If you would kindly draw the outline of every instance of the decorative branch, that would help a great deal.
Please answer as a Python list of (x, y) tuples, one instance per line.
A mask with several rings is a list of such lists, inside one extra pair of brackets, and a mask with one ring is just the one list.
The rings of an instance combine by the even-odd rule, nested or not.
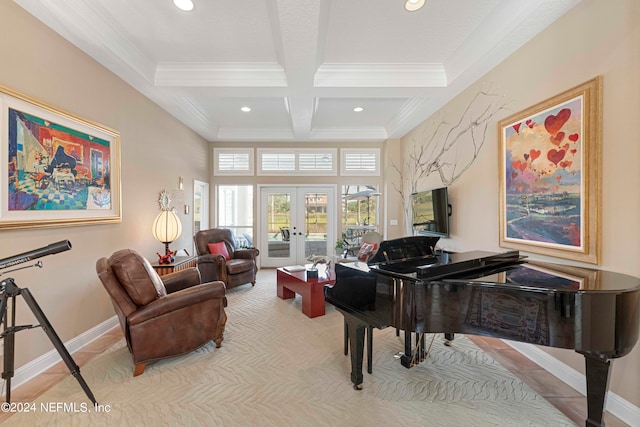
[[(456, 123), (451, 124), (442, 119), (433, 129), (426, 127), (418, 134), (410, 138), (411, 147), (402, 167), (392, 162), (392, 166), (400, 176), (400, 187), (393, 182), (393, 187), (400, 195), (404, 206), (405, 224), (409, 223), (410, 216), (409, 195), (417, 191), (420, 183), (432, 174), (437, 173), (445, 186), (449, 186), (453, 183), (471, 166), (478, 156), (485, 142), (488, 125), (497, 114), (504, 109), (506, 104), (502, 101), (492, 84), (488, 89), (480, 89), (473, 97)], [(408, 232), (411, 225), (407, 225)]]

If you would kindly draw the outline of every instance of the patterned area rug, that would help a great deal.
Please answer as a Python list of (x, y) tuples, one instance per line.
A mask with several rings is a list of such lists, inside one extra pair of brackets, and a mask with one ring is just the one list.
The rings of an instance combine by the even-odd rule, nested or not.
[[(143, 375), (134, 378), (132, 361), (123, 341), (82, 368), (81, 373), (97, 399), (109, 412), (96, 412), (75, 379), (70, 376), (39, 398), (35, 412), (16, 414), (7, 421), (6, 425), (116, 426), (162, 425), (215, 426), (463, 426), (549, 426), (573, 425), (569, 419), (462, 335), (457, 335), (452, 347), (442, 346), (442, 336), (437, 336), (427, 361), (411, 369), (403, 368), (394, 355), (403, 349), (402, 337), (396, 337), (394, 328), (374, 331), (373, 374), (364, 373), (364, 390), (355, 392), (351, 383), (349, 358), (343, 354), (343, 316), (328, 304), (326, 316), (310, 319), (301, 313), (301, 299), (283, 300), (276, 297), (275, 270), (261, 270), (256, 287), (244, 286), (228, 291), (228, 322), (222, 347), (218, 349), (211, 343), (188, 355), (150, 364)], [(66, 403), (55, 412), (42, 411), (39, 404)], [(82, 412), (85, 404), (89, 412)]]

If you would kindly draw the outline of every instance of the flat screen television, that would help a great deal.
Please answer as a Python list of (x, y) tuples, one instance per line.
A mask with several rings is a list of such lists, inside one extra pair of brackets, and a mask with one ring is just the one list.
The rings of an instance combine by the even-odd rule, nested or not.
[(449, 237), (449, 217), (451, 214), (451, 206), (448, 202), (448, 192), (447, 187), (438, 188), (419, 192), (411, 194), (412, 220), (414, 229), (418, 234), (436, 236)]

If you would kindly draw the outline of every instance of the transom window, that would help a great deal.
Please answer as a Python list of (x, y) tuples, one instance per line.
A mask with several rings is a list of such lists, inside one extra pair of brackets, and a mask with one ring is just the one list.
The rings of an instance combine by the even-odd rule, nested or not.
[(299, 148), (297, 149), (258, 149), (258, 175), (287, 175), (293, 173), (300, 175), (314, 175), (335, 176), (337, 173), (336, 159), (337, 155), (337, 149), (311, 149)]
[(363, 149), (351, 148), (349, 149), (341, 149), (341, 175), (354, 176), (380, 176), (380, 150), (369, 148)]
[(254, 150), (251, 148), (214, 148), (214, 175), (254, 175)]

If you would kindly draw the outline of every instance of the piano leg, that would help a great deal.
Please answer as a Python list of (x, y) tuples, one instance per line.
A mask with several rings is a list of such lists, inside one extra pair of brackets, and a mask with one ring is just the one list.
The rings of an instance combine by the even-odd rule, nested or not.
[(408, 368), (412, 368), (411, 362), (413, 354), (413, 350), (412, 343), (413, 340), (411, 331), (404, 331), (404, 342), (405, 346), (404, 353), (401, 357), (401, 363), (404, 367)]
[(585, 423), (586, 426), (604, 426), (604, 410), (610, 375), (610, 360), (589, 354), (584, 354), (585, 360), (587, 391), (588, 417)]
[(428, 355), (436, 336), (434, 333), (433, 335), (428, 349), (426, 348), (425, 333), (415, 333), (415, 348), (412, 348), (412, 333), (405, 331), (405, 353), (400, 357), (401, 363), (405, 368), (410, 368), (423, 362)]
[[(366, 329), (367, 339), (367, 372), (372, 375), (372, 363), (373, 341), (373, 328), (371, 325), (367, 325), (367, 331)], [(344, 325), (344, 356), (348, 355), (349, 344), (348, 325), (345, 318)]]
[(367, 332), (366, 330), (367, 336), (367, 372), (372, 375), (372, 364), (373, 342), (373, 328), (371, 325), (367, 325)]
[(445, 340), (444, 345), (446, 346), (450, 346), (452, 341), (454, 340), (454, 333), (445, 333), (444, 336)]
[(349, 340), (348, 331), (348, 325), (345, 316), (344, 323), (344, 354), (345, 356), (348, 355)]
[(351, 380), (354, 385), (354, 389), (358, 390), (362, 390), (363, 376), (362, 370), (363, 366), (364, 341), (365, 327), (370, 326), (354, 316), (341, 310), (337, 310), (343, 314), (345, 322), (345, 327), (348, 334), (349, 345), (351, 364)]

